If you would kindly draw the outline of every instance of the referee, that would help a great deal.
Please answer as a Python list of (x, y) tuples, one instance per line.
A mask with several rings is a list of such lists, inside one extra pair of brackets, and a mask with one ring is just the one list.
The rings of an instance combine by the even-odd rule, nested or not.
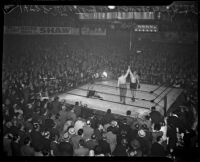
[(130, 66), (129, 66), (127, 71), (125, 75), (124, 71), (122, 71), (122, 75), (118, 78), (118, 86), (120, 90), (120, 103), (121, 101), (124, 105), (125, 103), (126, 94), (127, 92), (126, 79), (130, 71)]

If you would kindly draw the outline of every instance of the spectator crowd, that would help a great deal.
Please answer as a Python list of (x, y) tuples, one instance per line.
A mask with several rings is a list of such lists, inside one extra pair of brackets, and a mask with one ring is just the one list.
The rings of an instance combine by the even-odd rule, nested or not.
[[(144, 51), (138, 55), (134, 52), (123, 54), (121, 48), (104, 43), (100, 41), (89, 40), (93, 43), (84, 44), (77, 38), (73, 38), (64, 41), (61, 39), (56, 40), (46, 38), (44, 42), (36, 41), (41, 38), (26, 39), (22, 36), (20, 41), (13, 45), (9, 52), (4, 50), (2, 76), (2, 95), (3, 101), (2, 105), (3, 115), (3, 135), (4, 155), (11, 156), (140, 156), (166, 156), (172, 158), (179, 158), (181, 155), (194, 154), (198, 145), (197, 141), (198, 133), (197, 127), (198, 123), (197, 74), (197, 54), (192, 45), (184, 46), (178, 45), (137, 43), (136, 47)], [(107, 70), (110, 74), (112, 79), (116, 79), (120, 75), (121, 70), (125, 70), (130, 63), (131, 68), (138, 71), (142, 81), (151, 84), (163, 85), (170, 84), (171, 86), (184, 89), (184, 98), (182, 103), (166, 117), (162, 116), (153, 106), (151, 113), (141, 119), (130, 117), (132, 111), (127, 111), (127, 116), (119, 119), (112, 113), (110, 109), (103, 115), (96, 114), (91, 110), (77, 101), (75, 105), (71, 105), (65, 101), (60, 101), (56, 94), (65, 92), (82, 84), (88, 83), (98, 72), (100, 76), (103, 70)]]

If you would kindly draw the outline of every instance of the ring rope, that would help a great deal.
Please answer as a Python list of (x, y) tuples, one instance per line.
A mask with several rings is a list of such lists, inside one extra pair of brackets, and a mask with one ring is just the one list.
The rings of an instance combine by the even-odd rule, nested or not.
[[(149, 111), (149, 108), (141, 106), (134, 105), (128, 104), (124, 104), (130, 106), (138, 107), (139, 108), (148, 109)], [(86, 96), (78, 94), (74, 94), (69, 92), (66, 92), (66, 94), (75, 95), (75, 96), (79, 96), (87, 98)], [(123, 104), (119, 102), (112, 101), (104, 99), (100, 99), (104, 101), (120, 104), (123, 105), (125, 105)]]

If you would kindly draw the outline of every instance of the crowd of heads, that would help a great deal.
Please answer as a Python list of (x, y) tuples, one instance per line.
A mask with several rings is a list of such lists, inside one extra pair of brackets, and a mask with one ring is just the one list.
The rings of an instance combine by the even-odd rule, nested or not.
[[(109, 49), (108, 45), (98, 42), (93, 42), (92, 46), (83, 45), (76, 39), (72, 38), (67, 41), (46, 39), (46, 42), (35, 41), (40, 38), (27, 39), (22, 37), (23, 46), (17, 41), (10, 54), (5, 51), (3, 60), (2, 83), (3, 105), (2, 103), (3, 116), (4, 154), (10, 156), (164, 156), (173, 157), (179, 153), (178, 149), (186, 151), (195, 149), (197, 146), (196, 142), (198, 133), (197, 128), (198, 123), (197, 94), (196, 56), (186, 55), (186, 52), (193, 52), (193, 50), (185, 51), (183, 50), (178, 53), (174, 53), (170, 45), (163, 44), (159, 46), (153, 45), (149, 49), (148, 45), (143, 45), (144, 53), (137, 55), (128, 53), (124, 55), (115, 49)], [(103, 115), (94, 114), (92, 110), (87, 108), (87, 105), (80, 104), (79, 101), (72, 105), (63, 100), (59, 100), (59, 97), (50, 97), (56, 94), (65, 92), (72, 88), (75, 88), (94, 79), (94, 74), (100, 73), (104, 70), (110, 71), (114, 80), (120, 75), (122, 69), (125, 71), (130, 63), (131, 68), (139, 73), (142, 81), (152, 84), (170, 84), (173, 86), (184, 88), (184, 102), (182, 102), (182, 108), (179, 108), (167, 117), (163, 117), (158, 111), (152, 109), (151, 113), (142, 119), (131, 117), (131, 111), (127, 111), (127, 116), (119, 119), (109, 110)]]

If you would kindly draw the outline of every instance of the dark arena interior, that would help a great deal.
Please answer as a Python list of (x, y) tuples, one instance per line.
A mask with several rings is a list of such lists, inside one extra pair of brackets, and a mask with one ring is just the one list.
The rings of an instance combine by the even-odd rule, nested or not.
[(166, 157), (174, 161), (178, 161), (187, 157), (198, 158), (198, 92), (198, 13), (197, 2), (183, 1), (176, 1), (168, 5), (140, 6), (73, 5), (6, 5), (2, 8), (4, 12), (3, 45), (2, 81), (3, 145), (3, 156), (99, 156), (156, 157)]

